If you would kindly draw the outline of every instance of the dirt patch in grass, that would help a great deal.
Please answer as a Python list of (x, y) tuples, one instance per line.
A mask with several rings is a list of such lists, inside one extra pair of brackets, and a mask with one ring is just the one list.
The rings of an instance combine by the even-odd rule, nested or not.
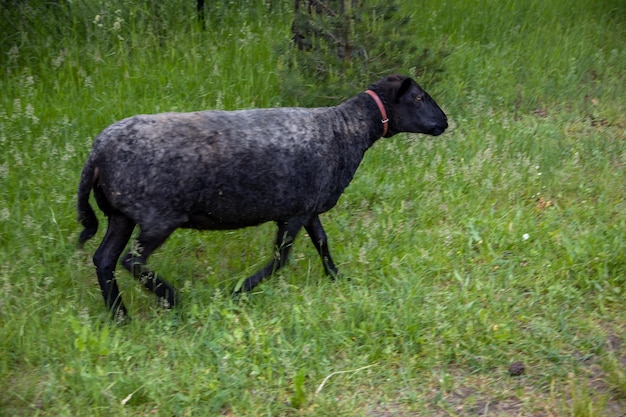
[(552, 378), (549, 383), (542, 383), (539, 377), (539, 367), (530, 367), (524, 376), (513, 376), (508, 372), (498, 372), (500, 377), (468, 374), (458, 370), (453, 374), (454, 388), (434, 401), (438, 409), (433, 415), (442, 416), (522, 416), (545, 417), (565, 415), (579, 415), (577, 410), (585, 411), (584, 415), (610, 417), (626, 417), (626, 344), (623, 339), (615, 333), (609, 333), (603, 353), (597, 355), (587, 356), (580, 355), (580, 366), (571, 372), (564, 378)]
[(593, 355), (573, 354), (571, 371), (560, 369), (548, 369), (549, 364), (525, 364), (525, 371), (519, 375), (512, 375), (508, 364), (488, 372), (473, 373), (464, 368), (442, 369), (430, 373), (429, 391), (408, 399), (402, 392), (398, 392), (396, 400), (387, 393), (384, 403), (374, 392), (360, 394), (365, 400), (366, 415), (372, 417), (413, 416), (450, 416), (469, 417), (480, 416), (503, 417), (554, 417), (566, 415), (577, 415), (611, 417), (626, 417), (626, 341), (615, 332), (609, 332), (602, 352)]

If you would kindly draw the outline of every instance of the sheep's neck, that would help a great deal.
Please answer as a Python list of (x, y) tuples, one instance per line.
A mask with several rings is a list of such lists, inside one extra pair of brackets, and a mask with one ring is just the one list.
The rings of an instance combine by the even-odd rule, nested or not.
[(389, 119), (386, 112), (384, 105), (379, 97), (374, 91), (370, 90), (366, 90), (365, 93), (369, 95), (374, 100), (378, 107), (381, 114), (381, 121), (383, 125), (383, 138), (387, 134), (388, 130)]

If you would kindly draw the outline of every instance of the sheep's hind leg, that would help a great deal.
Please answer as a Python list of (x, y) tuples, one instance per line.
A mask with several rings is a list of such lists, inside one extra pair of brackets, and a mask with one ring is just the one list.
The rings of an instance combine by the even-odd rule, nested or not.
[(166, 240), (170, 233), (148, 237), (141, 231), (134, 246), (123, 258), (122, 265), (133, 274), (133, 276), (143, 284), (145, 288), (154, 293), (159, 299), (164, 307), (171, 308), (177, 304), (177, 296), (175, 288), (171, 286), (168, 282), (159, 276), (153, 271), (146, 267), (148, 257)]
[(319, 217), (316, 215), (309, 220), (305, 226), (305, 228), (318, 252), (322, 260), (326, 274), (330, 276), (334, 279), (338, 275), (338, 270), (335, 265), (329, 252), (327, 236), (320, 221)]
[(274, 256), (272, 260), (262, 269), (253, 275), (247, 278), (239, 288), (235, 288), (234, 293), (237, 294), (249, 291), (255, 287), (264, 279), (270, 276), (282, 267), (286, 265), (290, 251), (298, 233), (304, 225), (304, 220), (301, 218), (294, 218), (287, 221), (277, 222), (278, 228)]
[(96, 267), (96, 271), (98, 279), (105, 302), (109, 308), (114, 319), (119, 319), (123, 320), (127, 315), (127, 310), (122, 301), (114, 273), (117, 262), (132, 233), (135, 225), (133, 221), (123, 215), (116, 213), (111, 213), (108, 218), (108, 225), (106, 233), (100, 245), (93, 256), (93, 261)]

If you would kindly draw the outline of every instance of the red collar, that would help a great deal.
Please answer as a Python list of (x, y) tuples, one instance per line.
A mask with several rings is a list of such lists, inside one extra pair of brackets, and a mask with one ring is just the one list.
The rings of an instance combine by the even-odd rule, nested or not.
[(389, 119), (388, 119), (385, 108), (381, 100), (377, 94), (374, 91), (370, 90), (366, 90), (365, 93), (372, 97), (373, 101), (374, 100), (378, 107), (382, 117), (381, 121), (383, 124), (383, 132), (382, 136), (385, 136), (387, 134), (388, 130)]

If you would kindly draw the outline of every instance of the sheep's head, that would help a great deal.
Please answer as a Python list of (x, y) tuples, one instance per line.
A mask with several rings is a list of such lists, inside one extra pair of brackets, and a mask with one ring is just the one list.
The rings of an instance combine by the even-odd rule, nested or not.
[(389, 128), (385, 137), (389, 137), (401, 132), (421, 133), (436, 136), (442, 134), (448, 127), (446, 115), (428, 93), (421, 88), (413, 79), (398, 75), (386, 78), (372, 85), (370, 89), (377, 93), (384, 105), (389, 118)]

